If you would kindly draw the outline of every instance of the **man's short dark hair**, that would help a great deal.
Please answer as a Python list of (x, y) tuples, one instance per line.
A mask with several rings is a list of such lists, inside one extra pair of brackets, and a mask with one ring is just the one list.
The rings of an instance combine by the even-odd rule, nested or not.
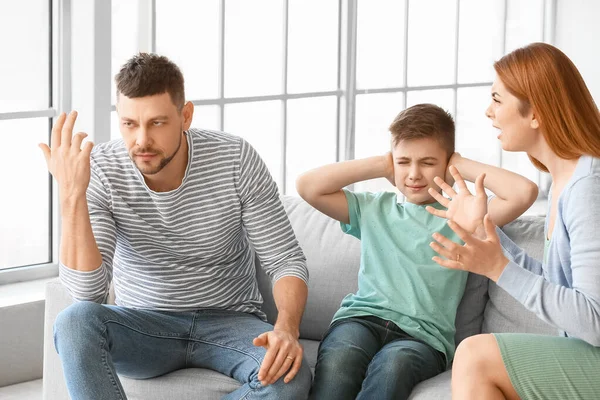
[(426, 138), (431, 138), (437, 140), (446, 151), (449, 159), (455, 151), (455, 126), (453, 118), (448, 112), (433, 104), (418, 104), (401, 111), (396, 117), (389, 128), (392, 135), (392, 142), (394, 147), (403, 140)]
[(173, 103), (180, 111), (183, 107), (185, 102), (184, 79), (179, 67), (166, 57), (150, 53), (139, 53), (126, 62), (115, 77), (115, 81), (117, 90), (117, 99), (120, 94), (130, 98), (137, 98), (161, 94), (165, 92), (169, 94)]

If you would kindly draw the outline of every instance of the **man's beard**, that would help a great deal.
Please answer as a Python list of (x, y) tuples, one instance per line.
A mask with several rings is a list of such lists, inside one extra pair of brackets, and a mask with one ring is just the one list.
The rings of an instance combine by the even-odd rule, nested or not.
[[(134, 161), (134, 163), (140, 172), (141, 172), (145, 175), (153, 175), (158, 173), (172, 161), (177, 154), (181, 147), (183, 134), (179, 136), (180, 139), (177, 147), (171, 156), (161, 159), (159, 165), (154, 168), (148, 166), (145, 168), (140, 166), (135, 160), (135, 156), (130, 154), (130, 158)], [(153, 152), (151, 148), (147, 149), (141, 149), (136, 153), (151, 153), (160, 156), (161, 153), (157, 153)]]

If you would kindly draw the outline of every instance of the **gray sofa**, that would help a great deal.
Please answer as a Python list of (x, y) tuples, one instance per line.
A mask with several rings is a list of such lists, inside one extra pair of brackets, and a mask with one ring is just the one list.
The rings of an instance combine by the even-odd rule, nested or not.
[[(356, 289), (360, 252), (360, 242), (354, 238), (341, 232), (339, 224), (315, 210), (298, 197), (283, 196), (284, 205), (298, 239), (306, 255), (310, 273), (309, 296), (300, 331), (307, 361), (314, 368), (319, 343), (343, 297)], [(555, 335), (557, 331), (526, 310), (504, 291), (488, 280), (472, 274), (468, 279), (467, 287), (458, 311), (456, 340), (457, 344), (465, 337), (482, 332), (528, 332)], [(184, 369), (154, 379), (142, 380), (121, 379), (129, 398), (133, 400), (155, 400), (218, 399), (240, 386), (235, 380), (214, 371), (202, 369)], [(73, 301), (58, 279), (48, 283), (46, 293), (43, 396), (45, 400), (68, 399), (60, 362), (53, 345), (52, 328), (56, 315)], [(520, 246), (525, 248), (529, 254), (539, 259), (543, 250), (543, 217), (522, 217), (503, 228), (505, 232)], [(450, 399), (450, 385), (451, 371), (447, 371), (438, 376), (423, 382), (414, 389), (410, 399)], [(257, 276), (264, 299), (264, 310), (272, 323), (276, 317), (276, 311), (271, 292), (271, 283), (261, 269), (257, 267)]]

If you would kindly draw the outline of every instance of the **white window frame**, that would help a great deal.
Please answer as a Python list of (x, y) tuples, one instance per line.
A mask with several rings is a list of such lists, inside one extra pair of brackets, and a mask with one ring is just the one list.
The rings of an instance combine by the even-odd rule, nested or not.
[[(110, 140), (110, 112), (116, 109), (111, 103), (110, 89), (111, 71), (111, 2), (104, 0), (48, 0), (51, 4), (51, 106), (43, 110), (6, 113), (0, 113), (0, 119), (47, 117), (53, 119), (62, 111), (78, 110), (81, 118), (88, 115), (84, 125), (91, 140), (98, 143)], [(459, 88), (491, 85), (491, 81), (471, 84), (459, 84), (457, 80), (458, 68), (455, 68), (455, 83), (448, 85), (362, 89), (356, 89), (357, 0), (338, 0), (339, 13), (338, 54), (338, 86), (337, 90), (293, 94), (287, 93), (287, 54), (289, 0), (284, 0), (284, 38), (282, 94), (277, 95), (238, 97), (224, 97), (224, 52), (225, 0), (220, 0), (220, 55), (219, 97), (212, 99), (190, 99), (197, 106), (218, 105), (220, 110), (220, 129), (224, 127), (224, 110), (226, 104), (276, 100), (282, 101), (282, 134), (281, 141), (282, 167), (278, 177), (281, 189), (285, 189), (286, 181), (287, 108), (287, 100), (328, 96), (336, 96), (338, 100), (336, 138), (337, 142), (336, 161), (354, 158), (355, 117), (356, 95), (370, 93), (403, 93), (405, 103), (407, 93), (412, 90), (435, 89), (454, 89), (454, 116), (457, 108), (456, 95)], [(18, 267), (0, 270), (0, 284), (43, 278), (58, 275), (58, 248), (60, 237), (60, 221), (56, 186), (51, 182), (49, 198), (51, 204), (50, 263)], [(139, 0), (139, 20), (148, 22), (139, 29), (139, 48), (148, 51), (154, 51), (156, 47), (156, 0)], [(543, 42), (555, 43), (556, 0), (544, 0), (543, 15)], [(548, 188), (549, 182), (547, 174), (539, 174), (539, 183), (543, 193)], [(77, 76), (79, 70), (93, 71), (91, 76)], [(405, 24), (407, 29), (409, 0), (406, 0)], [(406, 55), (404, 73), (407, 74)], [(459, 52), (457, 39), (455, 51)]]

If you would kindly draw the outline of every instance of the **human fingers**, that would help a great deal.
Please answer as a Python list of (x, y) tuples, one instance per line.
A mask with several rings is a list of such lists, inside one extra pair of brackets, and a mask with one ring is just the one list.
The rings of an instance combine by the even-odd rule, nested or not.
[[(278, 346), (278, 350), (277, 355), (273, 361), (265, 379), (264, 379), (267, 385), (271, 385), (277, 381), (289, 368), (291, 363), (287, 358), (289, 350), (282, 346)], [(283, 371), (282, 370), (286, 361), (288, 361), (288, 368)]]
[(471, 233), (467, 231), (454, 221), (448, 221), (448, 225), (459, 237), (462, 241), (468, 244), (473, 244), (474, 240)]
[(73, 136), (71, 144), (72, 149), (76, 149), (78, 152), (81, 148), (81, 145), (84, 139), (89, 135), (83, 132), (79, 132)]
[(94, 143), (89, 141), (87, 142), (86, 142), (82, 150), (82, 152), (85, 156), (89, 158), (93, 148), (94, 144)]
[(470, 193), (470, 192), (462, 176), (458, 170), (455, 166), (451, 165), (449, 168), (449, 170), (454, 180), (460, 191), (465, 190), (465, 191)]
[(487, 174), (483, 173), (476, 178), (475, 185), (475, 191), (477, 196), (485, 196), (485, 191), (484, 182), (486, 175)]
[(450, 200), (434, 189), (429, 187), (428, 192), (428, 193), (437, 201), (442, 205), (447, 208), (449, 206)]
[(269, 384), (267, 378), (269, 372), (277, 356), (279, 349), (274, 346), (269, 346), (269, 347), (264, 357), (258, 374), (258, 378), (263, 386), (267, 386)]
[(442, 246), (438, 243), (434, 242), (430, 242), (430, 247), (437, 253), (443, 257), (447, 258), (445, 259), (455, 260), (458, 258), (457, 255), (458, 253), (450, 251), (450, 250)]
[(51, 155), (51, 151), (49, 147), (45, 144), (41, 143), (37, 146), (42, 150), (48, 169), (50, 165), (49, 166)]
[(426, 212), (427, 210), (430, 214), (446, 219), (447, 217), (446, 215), (447, 211), (445, 210), (441, 210), (435, 209), (435, 208), (430, 206), (426, 206)]
[(255, 338), (254, 337), (253, 344), (256, 346), (260, 347), (264, 347), (266, 348), (268, 344), (268, 337), (267, 332), (266, 332), (262, 334)]
[(60, 146), (61, 142), (61, 131), (64, 124), (67, 115), (63, 112), (58, 117), (52, 128), (50, 145), (53, 152)]
[(464, 270), (464, 265), (454, 260), (447, 259), (443, 259), (440, 257), (435, 256), (431, 258), (433, 259), (432, 260), (441, 266), (450, 269), (460, 270)]
[(496, 227), (491, 218), (489, 214), (484, 215), (484, 226), (486, 233), (487, 239), (490, 240), (497, 242), (500, 240), (496, 231)]
[(457, 194), (452, 187), (447, 184), (444, 180), (439, 177), (434, 177), (434, 181), (442, 190), (452, 198), (456, 197)]
[(454, 254), (456, 254), (458, 247), (462, 247), (461, 245), (455, 242), (441, 234), (436, 232), (432, 236), (435, 240), (437, 242)]
[(295, 358), (292, 366), (289, 372), (284, 379), (284, 383), (288, 383), (293, 379), (294, 379), (301, 367), (303, 359), (302, 354), (300, 354)]
[(284, 347), (280, 347), (277, 357), (274, 362), (269, 371), (269, 373), (265, 380), (270, 384), (275, 383), (284, 373), (288, 371), (293, 362), (295, 358), (292, 353), (289, 349)]
[(72, 111), (66, 118), (61, 130), (61, 145), (69, 146), (71, 145), (72, 135), (74, 124), (77, 117), (77, 111)]

